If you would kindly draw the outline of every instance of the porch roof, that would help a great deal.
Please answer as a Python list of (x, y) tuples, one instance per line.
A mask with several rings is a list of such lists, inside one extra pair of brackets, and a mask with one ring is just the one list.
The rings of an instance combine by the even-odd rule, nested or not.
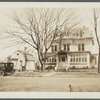
[(90, 51), (70, 51), (67, 53), (87, 53), (91, 54)]
[(59, 50), (56, 54), (67, 54), (67, 51), (63, 50)]

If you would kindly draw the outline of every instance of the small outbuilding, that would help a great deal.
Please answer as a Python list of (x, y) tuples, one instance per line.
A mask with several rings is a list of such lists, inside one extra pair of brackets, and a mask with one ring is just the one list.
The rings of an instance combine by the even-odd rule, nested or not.
[(14, 69), (18, 71), (34, 71), (35, 69), (35, 58), (34, 60), (33, 55), (27, 53), (19, 50), (15, 52), (11, 55), (11, 62), (14, 63)]

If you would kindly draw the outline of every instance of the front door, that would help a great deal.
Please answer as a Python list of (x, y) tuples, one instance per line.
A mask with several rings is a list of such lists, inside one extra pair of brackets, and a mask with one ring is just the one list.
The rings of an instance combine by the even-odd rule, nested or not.
[(64, 68), (66, 68), (66, 55), (59, 55), (59, 65), (57, 66)]

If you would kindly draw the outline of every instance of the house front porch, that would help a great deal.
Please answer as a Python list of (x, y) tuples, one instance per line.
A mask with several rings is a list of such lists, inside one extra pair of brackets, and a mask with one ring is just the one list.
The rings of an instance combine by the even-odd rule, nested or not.
[(56, 59), (57, 63), (56, 64), (56, 68), (54, 69), (59, 70), (65, 70), (66, 69), (68, 65), (67, 56), (67, 52), (65, 50), (61, 50), (57, 52), (56, 55)]
[(57, 61), (56, 64), (56, 68), (54, 69), (59, 70), (63, 69), (64, 70), (65, 69), (66, 70), (70, 68), (90, 68), (90, 52), (84, 52), (86, 51), (80, 52), (68, 52), (63, 50), (59, 50), (61, 51), (57, 52), (56, 57)]
[(70, 68), (90, 68), (90, 52), (82, 51), (83, 52), (76, 51), (78, 52), (70, 52), (63, 50), (61, 50), (59, 51), (54, 54), (50, 54), (50, 58), (49, 56), (46, 63), (46, 67), (50, 66), (49, 67), (51, 66), (55, 68), (55, 71), (59, 70), (63, 71), (62, 70), (64, 71), (65, 69), (65, 71), (69, 69)]

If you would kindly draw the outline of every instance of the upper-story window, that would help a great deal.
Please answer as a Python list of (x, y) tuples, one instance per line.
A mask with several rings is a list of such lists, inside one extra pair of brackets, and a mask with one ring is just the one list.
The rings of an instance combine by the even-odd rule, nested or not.
[(70, 51), (70, 44), (67, 44), (67, 51)]
[(84, 44), (78, 44), (78, 51), (84, 51)]
[(63, 45), (64, 47), (65, 52), (66, 51), (70, 51), (70, 44), (65, 44)]
[(64, 50), (66, 51), (66, 44), (62, 45), (64, 46)]
[(56, 52), (57, 50), (57, 45), (52, 45), (51, 50), (52, 52)]

